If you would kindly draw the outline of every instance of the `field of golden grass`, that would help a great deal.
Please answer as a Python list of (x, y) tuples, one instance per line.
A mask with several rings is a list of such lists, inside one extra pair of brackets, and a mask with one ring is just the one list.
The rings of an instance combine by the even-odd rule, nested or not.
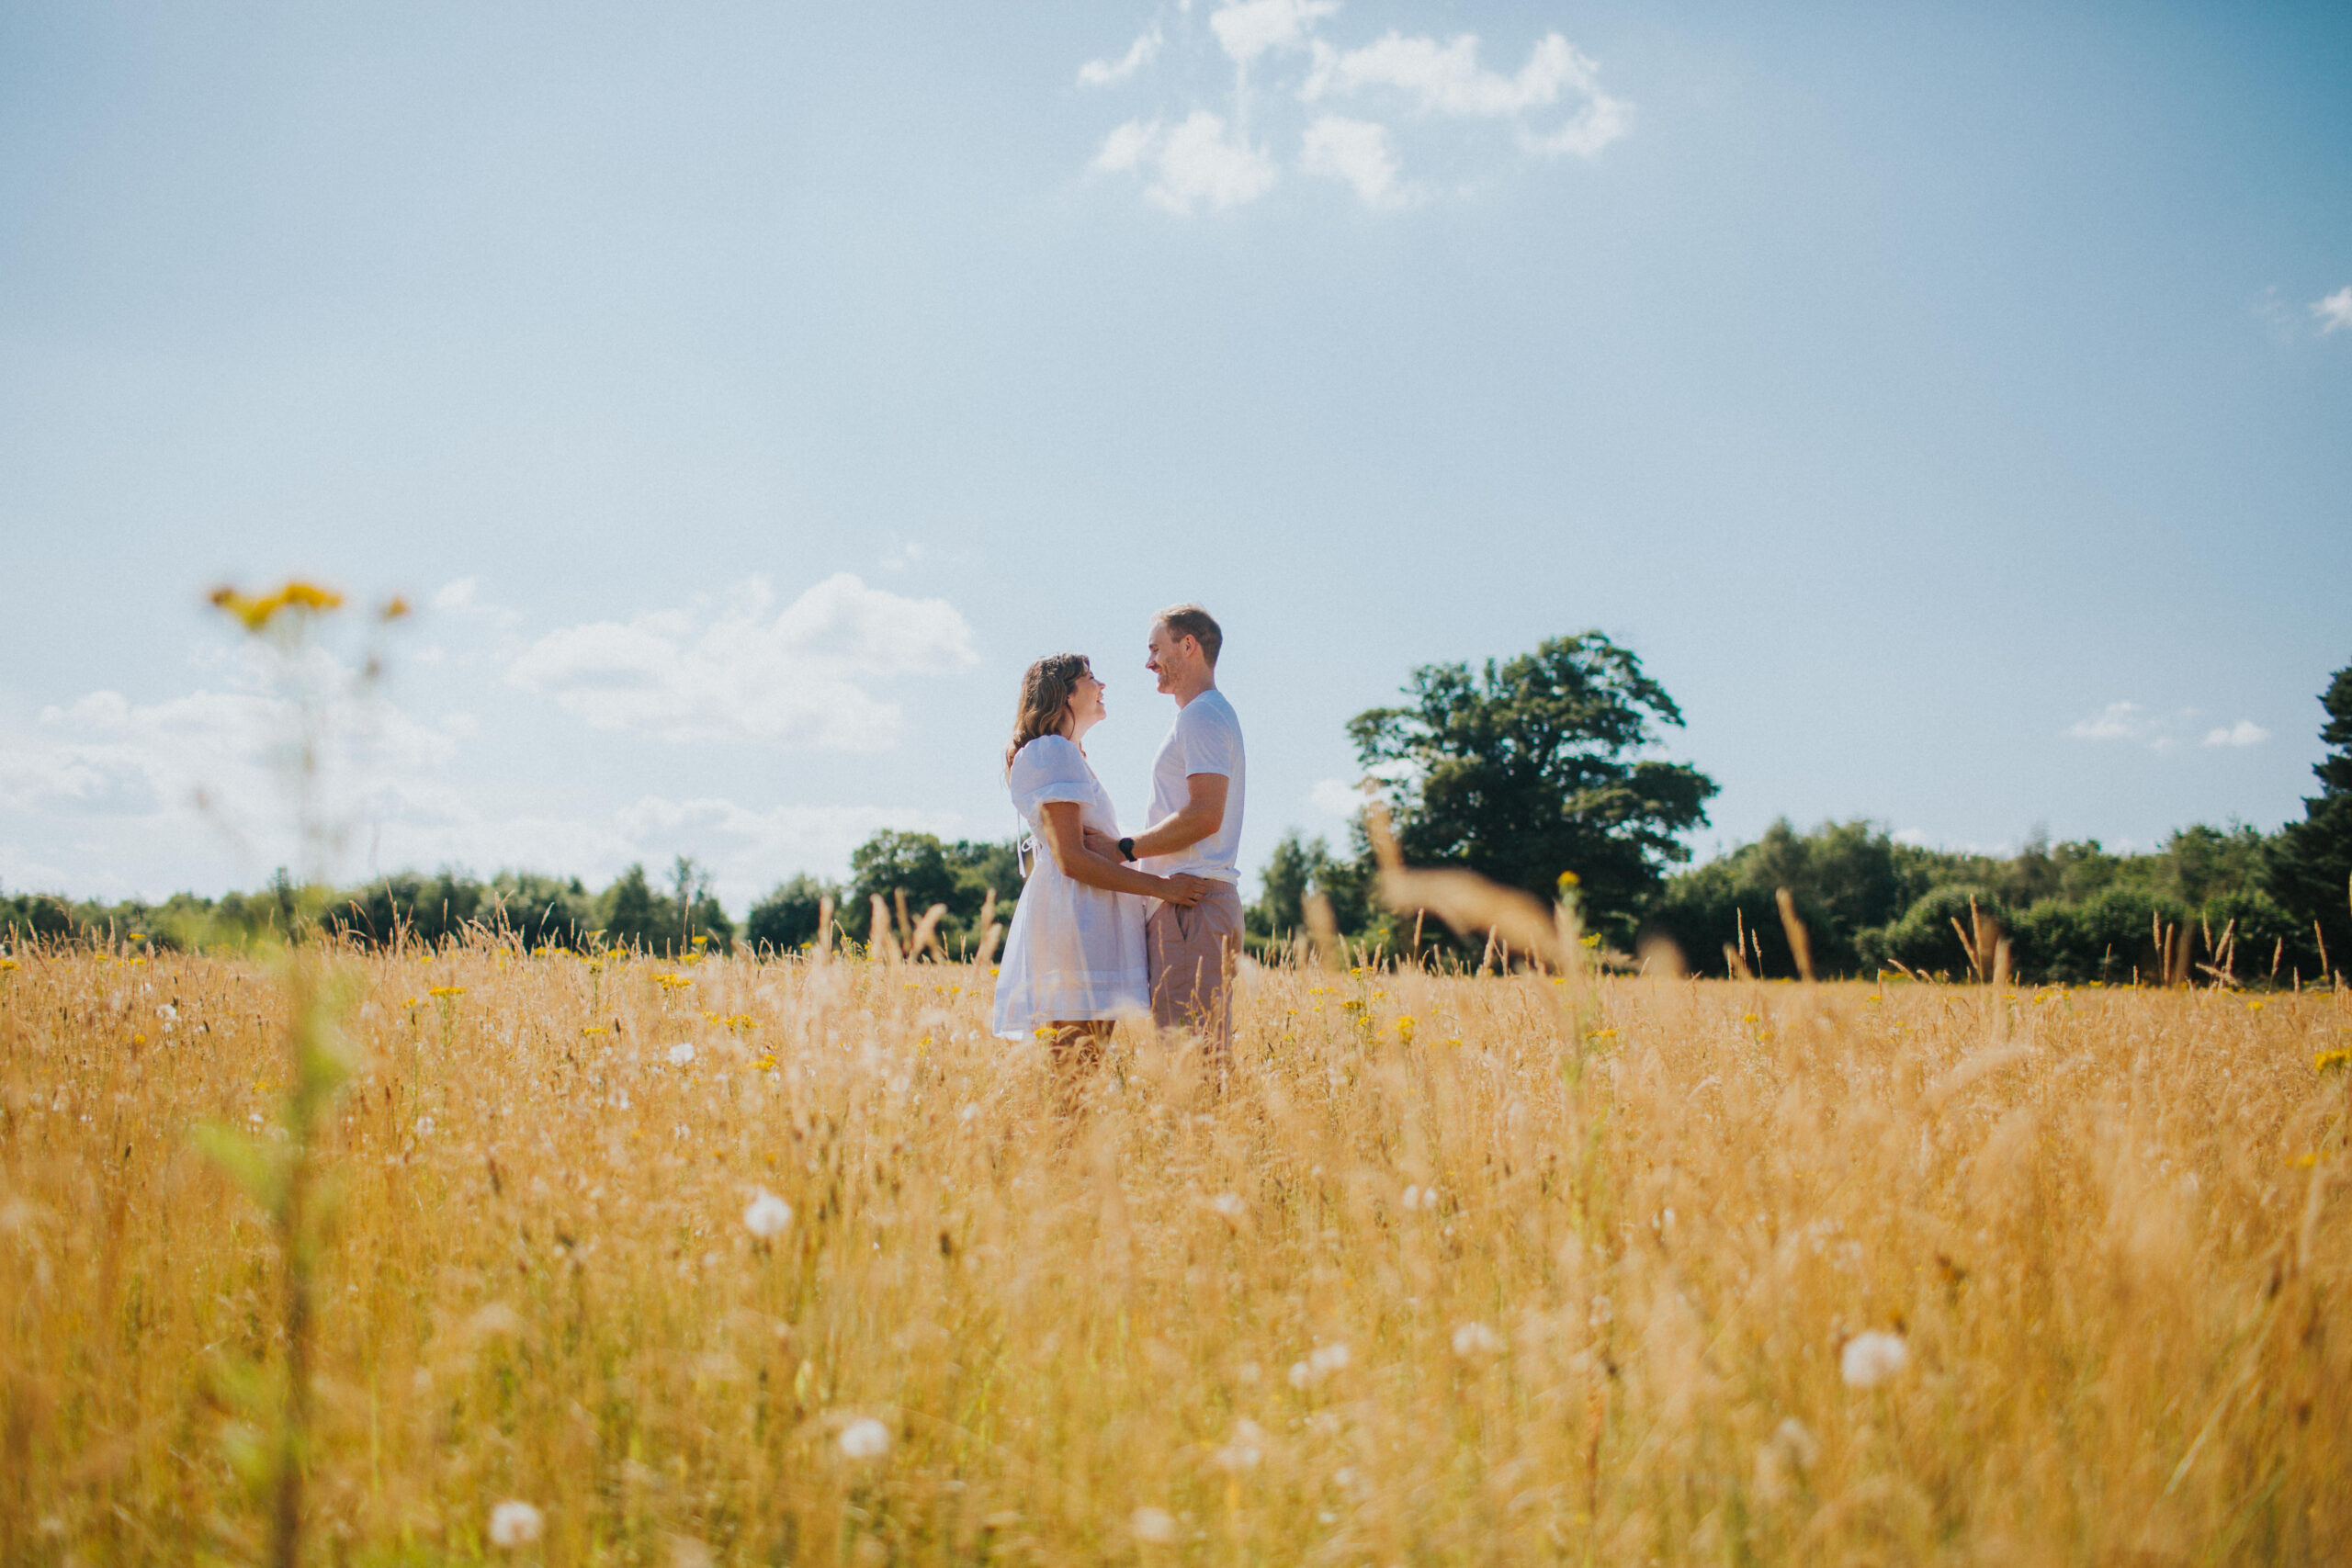
[[(1245, 976), (1230, 1090), (1204, 1093), (1197, 1057), (1124, 1032), (1111, 1062), (1071, 1087), (1036, 1048), (988, 1039), (986, 972), (859, 961), (600, 962), (483, 945), (460, 953), (342, 960), (349, 1081), (321, 1125), (302, 1555), (319, 1562), (2013, 1563), (2330, 1562), (2352, 1554), (2352, 1196), (2343, 1190), (2348, 998), (2228, 994), (1487, 977), (1269, 967)], [(10, 1563), (258, 1561), (270, 1548), (271, 1461), (285, 1410), (284, 1259), (268, 1220), (192, 1131), (209, 1122), (272, 1145), (288, 1076), (284, 982), (269, 964), (224, 959), (19, 953), (0, 975), (0, 1558)]]

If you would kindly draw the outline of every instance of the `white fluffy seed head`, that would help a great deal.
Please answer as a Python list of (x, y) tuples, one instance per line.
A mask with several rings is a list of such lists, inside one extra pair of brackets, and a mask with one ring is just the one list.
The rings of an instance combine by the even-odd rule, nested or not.
[(1483, 1324), (1473, 1322), (1461, 1325), (1454, 1331), (1452, 1337), (1453, 1348), (1457, 1356), (1468, 1358), (1493, 1353), (1501, 1348), (1499, 1337)]
[(769, 1239), (781, 1235), (791, 1225), (794, 1215), (792, 1208), (783, 1200), (762, 1188), (749, 1204), (743, 1215), (743, 1223), (755, 1237)]
[(1166, 1511), (1156, 1507), (1145, 1506), (1136, 1509), (1131, 1518), (1131, 1529), (1137, 1540), (1146, 1543), (1161, 1544), (1174, 1540), (1177, 1528), (1176, 1519)]
[(1857, 1335), (1846, 1342), (1840, 1353), (1840, 1370), (1844, 1382), (1854, 1388), (1867, 1389), (1877, 1386), (1900, 1373), (1907, 1363), (1907, 1345), (1901, 1335), (1873, 1329)]
[(491, 1543), (502, 1549), (510, 1550), (539, 1540), (543, 1531), (543, 1516), (537, 1508), (525, 1501), (508, 1500), (496, 1504), (491, 1511), (488, 1529)]
[(695, 1056), (695, 1048), (692, 1043), (682, 1041), (671, 1046), (667, 1053), (667, 1058), (673, 1065), (682, 1066), (692, 1063)]
[(890, 1433), (881, 1421), (871, 1417), (861, 1417), (844, 1426), (838, 1438), (840, 1450), (846, 1458), (861, 1461), (876, 1460), (887, 1454), (891, 1445)]

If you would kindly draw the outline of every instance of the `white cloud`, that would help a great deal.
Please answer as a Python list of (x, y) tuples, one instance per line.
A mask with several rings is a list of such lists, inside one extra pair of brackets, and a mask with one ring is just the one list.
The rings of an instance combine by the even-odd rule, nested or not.
[(2352, 285), (2348, 285), (2312, 304), (2311, 310), (2321, 321), (2321, 333), (2324, 335), (2352, 327)]
[(430, 600), (434, 607), (442, 610), (458, 610), (472, 604), (479, 588), (479, 579), (469, 576), (452, 581), (435, 592)]
[[(2099, 742), (2125, 742), (2160, 752), (2172, 750), (2197, 738), (2198, 709), (2186, 707), (2165, 712), (2155, 711), (2130, 700), (2109, 704), (2096, 715), (2075, 721), (2065, 732), (2073, 739)], [(2211, 746), (2245, 746), (2267, 739), (2267, 732), (2247, 720), (2233, 727), (2205, 731), (2202, 743)]]
[(1340, 178), (1350, 184), (1365, 205), (1372, 207), (1395, 207), (1418, 199), (1418, 194), (1398, 183), (1399, 164), (1388, 130), (1380, 124), (1326, 114), (1312, 123), (1305, 133), (1300, 167), (1306, 173)]
[[(159, 897), (175, 887), (256, 886), (274, 865), (300, 863), (283, 767), (293, 711), (269, 693), (201, 691), (148, 705), (103, 690), (46, 711), (29, 729), (0, 733), (0, 884), (88, 896)], [(736, 909), (799, 869), (841, 875), (855, 845), (884, 827), (954, 834), (962, 825), (956, 813), (880, 804), (744, 806), (728, 798), (646, 795), (620, 807), (550, 811), (537, 793), (485, 787), (477, 770), (459, 770), (460, 747), (480, 727), (461, 712), (431, 723), (381, 702), (329, 706), (322, 807), (341, 830), (329, 874), (345, 882), (399, 869), (459, 865), (484, 872), (511, 866), (579, 876), (597, 886), (634, 861), (662, 867), (676, 854), (692, 854), (715, 869), (718, 891)]]
[(1547, 135), (1521, 130), (1520, 141), (1529, 152), (1549, 156), (1568, 155), (1589, 159), (1627, 132), (1627, 107), (1621, 100), (1597, 93), (1573, 119)]
[(1318, 20), (1336, 15), (1340, 9), (1340, 0), (1231, 0), (1210, 16), (1210, 25), (1224, 52), (1239, 65), (1246, 65), (1272, 50), (1298, 48)]
[[(288, 698), (267, 692), (200, 690), (154, 703), (135, 703), (112, 691), (93, 692), (70, 705), (46, 708), (31, 730), (0, 735), (0, 810), (40, 833), (56, 869), (84, 860), (85, 888), (119, 896), (142, 890), (123, 882), (124, 866), (153, 867), (238, 852), (250, 876), (306, 859), (293, 829), (298, 711)], [(324, 695), (312, 735), (319, 769), (313, 795), (325, 824), (349, 824), (455, 758), (465, 719), (429, 725), (385, 703), (353, 698), (351, 671), (322, 650), (312, 649), (304, 667)], [(232, 664), (231, 674), (246, 672), (257, 649), (244, 649)]]
[[(1307, 102), (1383, 87), (1401, 93), (1424, 115), (1453, 118), (1514, 119), (1521, 146), (1536, 154), (1591, 157), (1626, 133), (1629, 106), (1598, 90), (1596, 63), (1555, 31), (1538, 40), (1522, 68), (1510, 76), (1479, 66), (1476, 35), (1462, 34), (1442, 44), (1431, 37), (1409, 37), (1393, 31), (1369, 46), (1344, 52), (1318, 40), (1301, 97)], [(1546, 132), (1524, 123), (1531, 111), (1553, 107), (1568, 93), (1583, 96), (1583, 107), (1566, 123)]]
[(752, 578), (714, 612), (667, 612), (567, 628), (540, 637), (508, 667), (509, 683), (552, 697), (560, 707), (599, 728), (640, 730), (672, 740), (759, 739), (853, 750), (882, 750), (893, 743), (901, 723), (901, 710), (871, 689), (894, 678), (950, 674), (976, 664), (969, 626), (947, 600), (913, 599), (866, 587), (858, 577), (843, 572), (819, 583), (771, 616), (775, 597), (765, 579)]
[(1339, 779), (1326, 779), (1317, 783), (1309, 792), (1309, 803), (1317, 810), (1330, 816), (1351, 819), (1364, 805), (1364, 796), (1357, 787)]
[(1125, 55), (1116, 62), (1102, 60), (1089, 62), (1080, 66), (1077, 77), (1081, 85), (1107, 86), (1127, 79), (1156, 57), (1164, 39), (1160, 29), (1156, 24), (1136, 39)]
[[(1091, 163), (1096, 173), (1137, 173), (1148, 200), (1178, 214), (1254, 202), (1275, 187), (1282, 165), (1346, 182), (1367, 206), (1394, 209), (1417, 204), (1429, 193), (1405, 178), (1409, 151), (1398, 139), (1513, 145), (1525, 156), (1592, 158), (1628, 132), (1631, 107), (1599, 89), (1599, 65), (1556, 31), (1544, 33), (1515, 72), (1491, 71), (1479, 63), (1479, 39), (1467, 33), (1446, 39), (1393, 30), (1361, 48), (1342, 48), (1319, 33), (1340, 10), (1339, 0), (1228, 0), (1209, 14), (1207, 30), (1182, 26), (1164, 35), (1156, 22), (1120, 62), (1091, 61), (1079, 71), (1082, 83), (1108, 85), (1141, 69), (1164, 46), (1206, 53), (1208, 39), (1234, 66), (1229, 104), (1183, 104), (1182, 118), (1130, 118), (1105, 136)], [(1385, 95), (1408, 118), (1341, 115), (1338, 100)], [(1459, 164), (1463, 145), (1445, 153)]]
[(2154, 719), (2139, 705), (2127, 700), (2110, 704), (2098, 715), (2075, 722), (2067, 732), (2074, 739), (2092, 740), (2134, 740), (2143, 739), (2154, 733)]
[(1189, 213), (1196, 202), (1218, 209), (1244, 204), (1261, 197), (1278, 179), (1277, 168), (1266, 154), (1228, 132), (1222, 116), (1198, 109), (1171, 130), (1162, 133), (1157, 122), (1131, 121), (1109, 133), (1092, 165), (1102, 172), (1153, 171), (1145, 194), (1158, 205), (1178, 214)]
[(1121, 125), (1108, 134), (1091, 166), (1098, 172), (1121, 173), (1136, 169), (1148, 158), (1158, 140), (1160, 129), (1159, 122), (1136, 119)]
[(1508, 118), (1555, 103), (1565, 88), (1591, 91), (1596, 66), (1557, 33), (1547, 34), (1533, 49), (1526, 64), (1513, 77), (1486, 70), (1477, 64), (1478, 39), (1466, 33), (1442, 44), (1431, 37), (1408, 37), (1394, 31), (1359, 50), (1342, 51), (1318, 41), (1314, 48), (1314, 65), (1300, 92), (1306, 101), (1381, 86), (1397, 89), (1410, 96), (1423, 112), (1458, 118)]

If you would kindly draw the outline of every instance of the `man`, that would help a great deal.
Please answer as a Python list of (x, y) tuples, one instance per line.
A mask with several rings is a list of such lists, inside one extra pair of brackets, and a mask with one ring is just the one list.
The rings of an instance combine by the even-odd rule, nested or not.
[(1230, 987), (1242, 944), (1243, 920), (1238, 858), (1244, 804), (1244, 747), (1237, 715), (1214, 681), (1223, 637), (1217, 622), (1199, 604), (1183, 604), (1161, 612), (1152, 624), (1146, 668), (1156, 676), (1159, 693), (1174, 696), (1180, 711), (1154, 761), (1148, 828), (1117, 845), (1117, 853), (1159, 875), (1193, 874), (1215, 885), (1194, 908), (1160, 904), (1147, 922), (1148, 955), (1156, 1023), (1196, 1030), (1221, 1072), (1229, 1061), (1231, 1043)]

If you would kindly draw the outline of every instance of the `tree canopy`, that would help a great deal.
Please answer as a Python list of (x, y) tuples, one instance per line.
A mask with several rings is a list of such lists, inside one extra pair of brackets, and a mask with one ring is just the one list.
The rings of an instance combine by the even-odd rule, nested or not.
[(2284, 826), (2270, 847), (2266, 881), (2269, 896), (2301, 921), (2316, 921), (2324, 934), (2333, 969), (2352, 968), (2352, 665), (2336, 671), (2320, 700), (2328, 717), (2319, 734), (2329, 753), (2312, 768), (2322, 785), (2319, 795), (2306, 798), (2304, 820)]
[(1464, 662), (1417, 668), (1406, 688), (1407, 704), (1362, 712), (1348, 726), (1362, 764), (1392, 783), (1394, 826), (1406, 860), (1418, 864), (1461, 866), (1549, 900), (1566, 871), (1577, 876), (1588, 922), (1620, 942), (1630, 941), (1641, 908), (1659, 888), (1667, 867), (1690, 858), (1680, 836), (1703, 824), (1717, 784), (1692, 766), (1641, 756), (1661, 726), (1681, 726), (1680, 710), (1632, 653), (1596, 631), (1546, 640), (1532, 653), (1474, 670)]

